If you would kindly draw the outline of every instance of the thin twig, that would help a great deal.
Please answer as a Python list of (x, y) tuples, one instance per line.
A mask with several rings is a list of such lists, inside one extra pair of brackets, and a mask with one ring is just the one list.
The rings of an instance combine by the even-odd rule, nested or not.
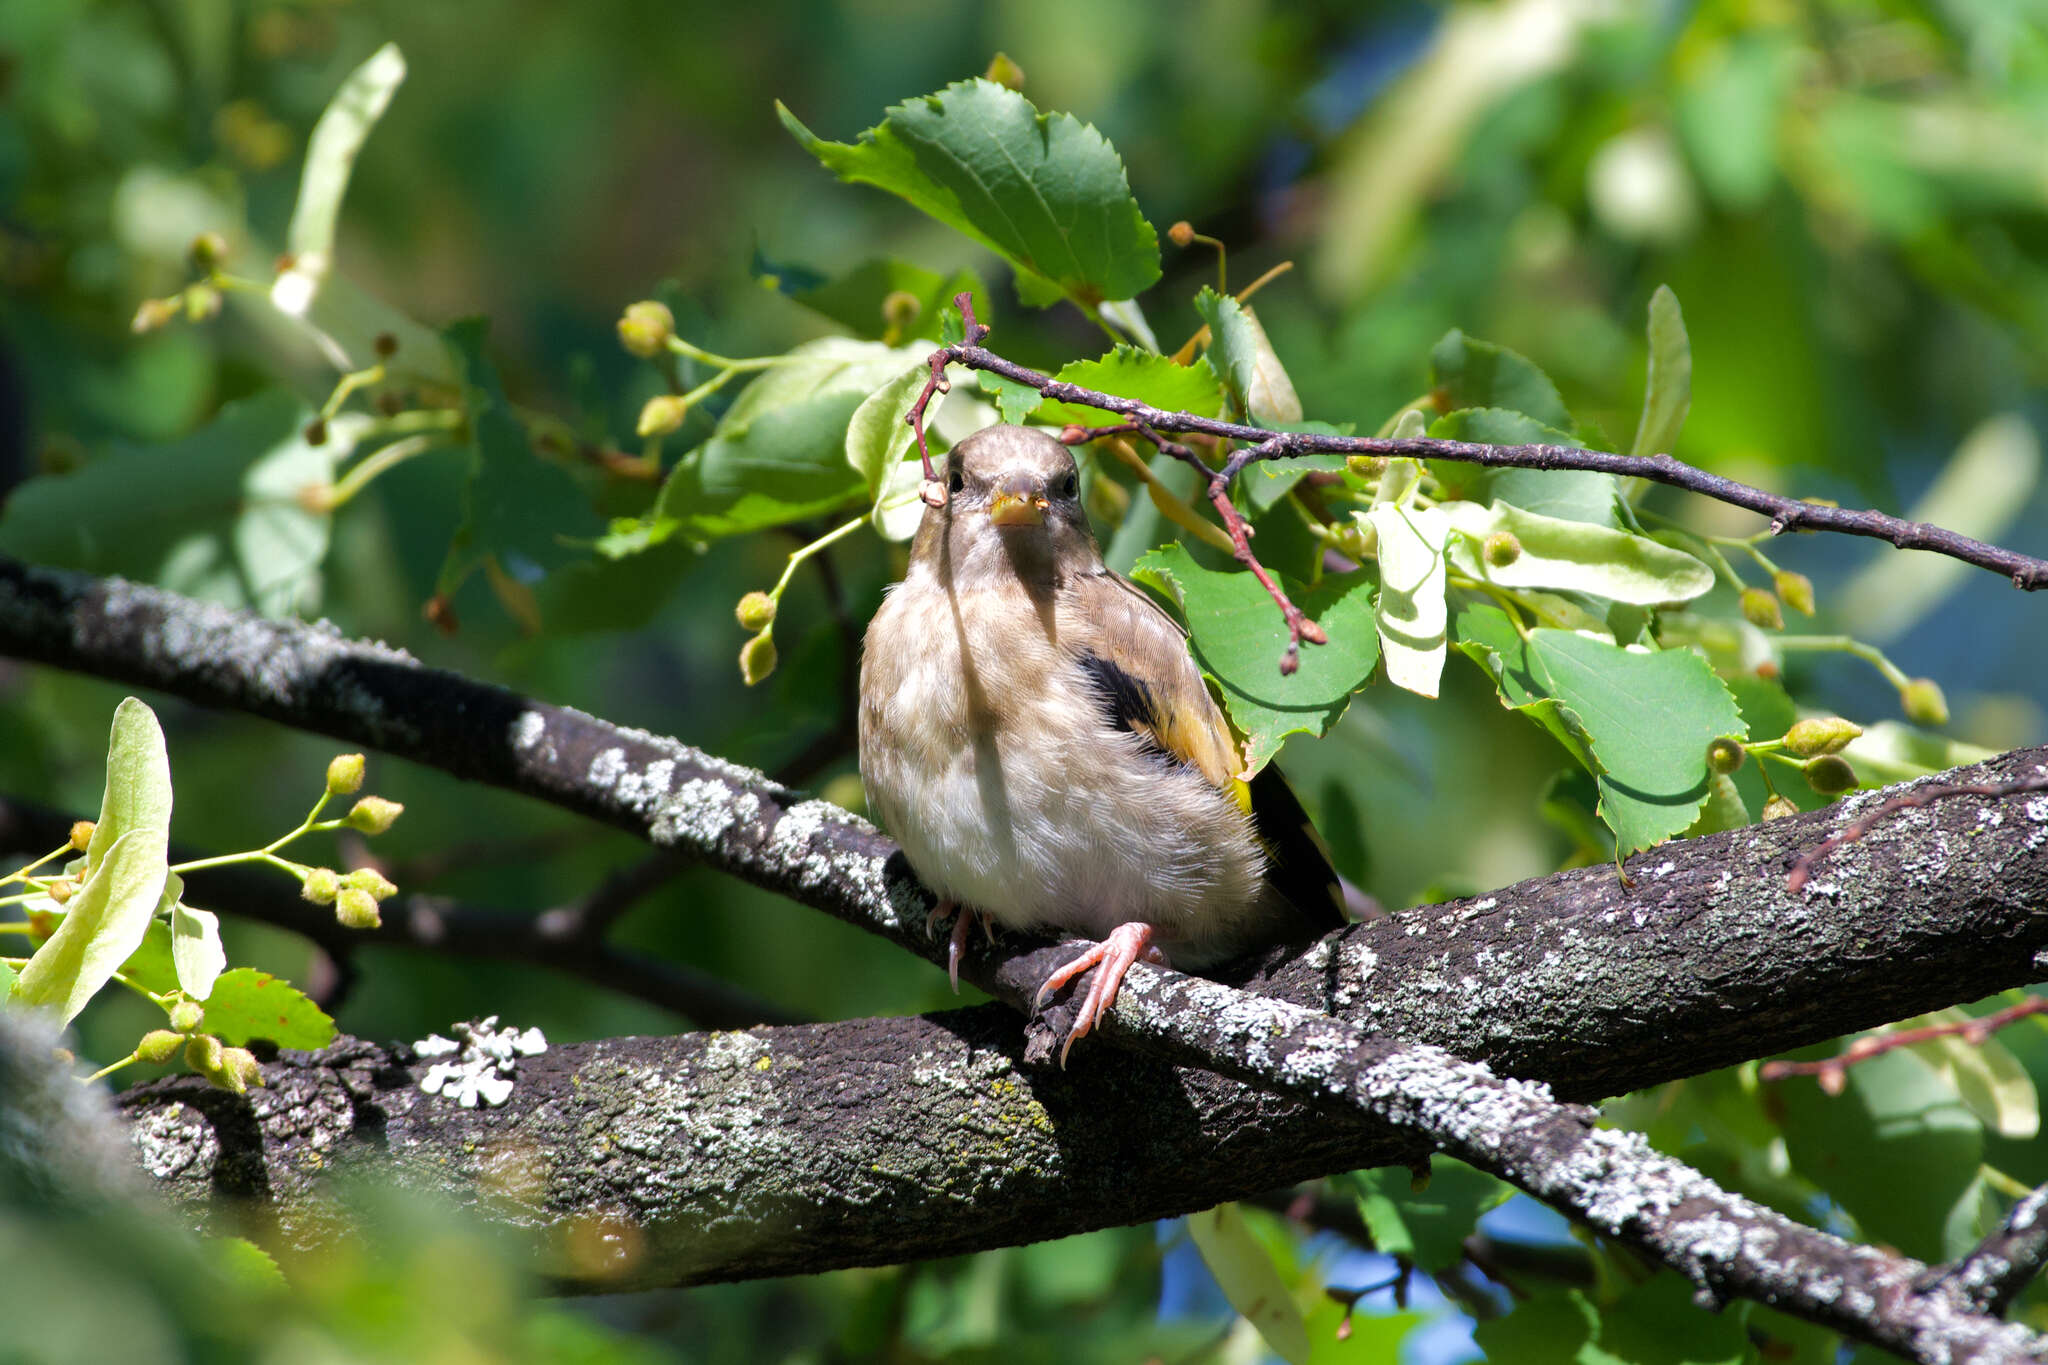
[(1760, 1067), (1759, 1076), (1763, 1081), (1777, 1081), (1798, 1075), (1812, 1075), (1829, 1095), (1840, 1094), (1845, 1085), (1847, 1068), (1893, 1050), (1944, 1037), (1959, 1036), (1972, 1046), (1979, 1046), (1996, 1032), (2024, 1018), (2048, 1013), (2048, 997), (2033, 996), (2005, 1009), (1978, 1018), (1864, 1036), (1836, 1056), (1810, 1061), (1771, 1061)]
[(2003, 1317), (2019, 1294), (2048, 1264), (2048, 1185), (2042, 1185), (2016, 1202), (1996, 1230), (1982, 1240), (1969, 1254), (1943, 1270), (1938, 1279), (1951, 1283), (1984, 1312)]
[(1836, 832), (1797, 858), (1787, 876), (1787, 890), (1797, 895), (1811, 878), (1814, 867), (1836, 849), (1863, 837), (1875, 823), (1887, 815), (1903, 809), (1921, 808), (1940, 800), (1962, 795), (1974, 795), (1998, 798), (2048, 789), (2048, 768), (2042, 768), (2032, 776), (2003, 783), (1939, 784), (1924, 786), (1887, 800)]

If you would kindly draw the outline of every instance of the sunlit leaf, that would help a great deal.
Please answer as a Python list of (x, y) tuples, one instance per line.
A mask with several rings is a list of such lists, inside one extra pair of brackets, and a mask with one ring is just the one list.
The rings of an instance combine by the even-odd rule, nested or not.
[(291, 265), (279, 275), (271, 290), (272, 303), (287, 315), (304, 316), (331, 270), (338, 215), (358, 154), (406, 75), (406, 62), (395, 44), (386, 43), (349, 76), (318, 120), (310, 139), (296, 206), (286, 236)]
[(1356, 1172), (1352, 1178), (1359, 1209), (1378, 1251), (1404, 1259), (1431, 1273), (1452, 1268), (1464, 1259), (1463, 1241), (1475, 1231), (1479, 1216), (1507, 1201), (1515, 1191), (1496, 1178), (1452, 1158), (1439, 1155), (1432, 1158), (1428, 1183), (1418, 1191), (1412, 1174), (1406, 1167), (1388, 1167)]
[(841, 180), (871, 184), (893, 193), (1000, 254), (1015, 267), (1020, 298), (1040, 307), (1066, 297), (1086, 308), (1133, 297), (1160, 278), (1157, 236), (1131, 195), (1121, 159), (1100, 133), (1067, 114), (1041, 115), (1023, 96), (986, 80), (974, 79), (888, 109), (886, 119), (852, 144), (823, 141), (778, 102), (777, 110), (787, 130)]
[[(1455, 533), (1447, 543), (1451, 564), (1467, 576), (1509, 588), (1534, 588), (1578, 592), (1645, 606), (1690, 600), (1707, 592), (1714, 584), (1714, 572), (1700, 559), (1652, 540), (1611, 527), (1536, 514), (1499, 501), (1485, 507), (1473, 502), (1457, 501), (1440, 504)], [(1511, 535), (1520, 549), (1510, 563), (1494, 565), (1482, 550), (1487, 538), (1498, 533)]]
[(1210, 328), (1211, 338), (1208, 356), (1239, 412), (1261, 426), (1279, 426), (1302, 421), (1303, 410), (1295, 389), (1253, 309), (1206, 286), (1195, 300), (1196, 309)]
[(174, 872), (164, 895), (172, 902), (170, 913), (173, 959), (180, 988), (192, 999), (204, 1001), (210, 995), (215, 982), (226, 966), (225, 954), (220, 940), (217, 916), (210, 912), (185, 905), (182, 901), (183, 882)]
[(1358, 514), (1378, 536), (1378, 558), (1382, 583), (1375, 612), (1385, 657), (1388, 681), (1425, 697), (1436, 697), (1447, 647), (1446, 568), (1445, 546), (1451, 529), (1447, 517), (1437, 508), (1405, 508), (1382, 502)]
[[(1508, 348), (1467, 336), (1454, 328), (1435, 345), (1430, 357), (1432, 387), (1440, 394), (1439, 410), (1476, 409), (1502, 409), (1518, 413), (1562, 433), (1572, 432), (1573, 421), (1554, 383), (1531, 361)], [(1567, 434), (1562, 442), (1572, 443)]]
[(335, 1024), (310, 998), (289, 983), (251, 967), (236, 967), (218, 975), (206, 1004), (205, 1029), (231, 1045), (242, 1045), (255, 1038), (269, 1039), (282, 1047), (311, 1050), (326, 1046), (335, 1036)]
[[(1436, 458), (1427, 464), (1451, 497), (1482, 503), (1501, 501), (1548, 516), (1620, 527), (1618, 482), (1612, 475), (1593, 471), (1493, 468)], [(1454, 411), (1432, 423), (1427, 434), (1433, 438), (1496, 445), (1551, 444), (1575, 447), (1573, 438), (1528, 416), (1503, 409), (1484, 408)]]
[(83, 882), (65, 906), (64, 920), (21, 971), (9, 998), (23, 1005), (48, 1009), (69, 1023), (141, 943), (170, 878), (167, 857), (172, 795), (169, 764), (163, 736), (153, 712), (138, 699), (128, 698), (116, 709), (109, 748), (105, 797), (86, 855)]
[(1214, 1278), (1233, 1307), (1256, 1328), (1268, 1346), (1285, 1360), (1300, 1365), (1308, 1360), (1311, 1346), (1301, 1311), (1266, 1250), (1245, 1225), (1243, 1215), (1235, 1204), (1227, 1204), (1187, 1217), (1189, 1232)]
[[(1059, 381), (1138, 401), (1166, 411), (1184, 411), (1212, 418), (1222, 411), (1223, 395), (1216, 374), (1205, 357), (1180, 366), (1169, 358), (1120, 342), (1110, 353), (1098, 359), (1070, 362), (1053, 377)], [(1114, 414), (1077, 404), (1047, 403), (1035, 413), (1034, 420), (1047, 424), (1105, 425), (1118, 420)]]
[[(2040, 1104), (2034, 1080), (2013, 1053), (1994, 1035), (1977, 1044), (1953, 1033), (1912, 1045), (1909, 1049), (1946, 1078), (1967, 1108), (1990, 1130), (2003, 1138), (2025, 1141), (2037, 1136), (2040, 1129)], [(1970, 1018), (1961, 1008), (1950, 1008), (1898, 1025), (1908, 1029), (1925, 1025), (1958, 1025)]]
[(1292, 600), (1324, 628), (1330, 643), (1302, 647), (1297, 672), (1282, 676), (1277, 666), (1289, 639), (1285, 624), (1270, 596), (1249, 572), (1212, 570), (1201, 566), (1184, 546), (1176, 544), (1149, 552), (1134, 565), (1130, 575), (1180, 602), (1191, 631), (1193, 654), (1202, 670), (1217, 682), (1228, 717), (1244, 735), (1246, 771), (1256, 771), (1270, 760), (1290, 733), (1324, 734), (1343, 713), (1352, 693), (1365, 684), (1380, 656), (1373, 618), (1371, 580), (1365, 573), (1330, 578), (1310, 591), (1287, 585)]
[[(903, 460), (915, 443), (915, 431), (905, 419), (929, 379), (929, 367), (919, 364), (881, 386), (855, 407), (845, 434), (845, 454), (848, 465), (864, 479), (871, 498), (879, 498), (888, 472)], [(935, 391), (926, 409), (925, 420), (933, 423), (945, 395)]]

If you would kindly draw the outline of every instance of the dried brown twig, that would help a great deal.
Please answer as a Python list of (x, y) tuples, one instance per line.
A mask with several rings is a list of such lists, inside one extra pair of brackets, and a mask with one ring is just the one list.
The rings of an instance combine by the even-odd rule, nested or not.
[(1865, 1035), (1836, 1056), (1810, 1061), (1770, 1061), (1761, 1066), (1758, 1077), (1765, 1081), (1777, 1081), (1800, 1075), (1813, 1075), (1823, 1091), (1833, 1096), (1842, 1092), (1849, 1067), (1896, 1049), (1948, 1036), (1958, 1036), (1973, 1046), (1979, 1046), (1996, 1032), (2024, 1018), (2048, 1012), (2048, 997), (2033, 996), (2005, 1009), (1975, 1019)]
[[(1452, 460), (1495, 468), (1592, 471), (1639, 478), (1701, 494), (1770, 517), (1770, 532), (1829, 531), (1884, 540), (1899, 548), (1931, 551), (2009, 576), (2016, 587), (2029, 591), (2048, 587), (2048, 562), (1928, 524), (1909, 521), (1873, 510), (1855, 510), (1782, 496), (1692, 467), (1665, 454), (1632, 456), (1550, 444), (1494, 445), (1419, 437), (1359, 437), (1307, 432), (1283, 432), (1160, 409), (1138, 401), (1062, 382), (1006, 359), (980, 345), (990, 329), (976, 320), (968, 294), (954, 298), (964, 322), (963, 340), (931, 353), (931, 377), (906, 419), (916, 432), (925, 464), (925, 501), (939, 506), (945, 497), (929, 459), (922, 419), (933, 392), (946, 392), (945, 368), (955, 362), (1037, 390), (1048, 400), (1092, 407), (1124, 418), (1133, 432), (1200, 434), (1243, 444), (1218, 470), (1202, 467), (1213, 488), (1223, 487), (1251, 462), (1313, 454), (1339, 454)], [(1236, 541), (1244, 519), (1226, 500), (1217, 505)], [(1276, 593), (1276, 605), (1288, 613), (1284, 595)], [(1293, 643), (1321, 634), (1295, 633)]]

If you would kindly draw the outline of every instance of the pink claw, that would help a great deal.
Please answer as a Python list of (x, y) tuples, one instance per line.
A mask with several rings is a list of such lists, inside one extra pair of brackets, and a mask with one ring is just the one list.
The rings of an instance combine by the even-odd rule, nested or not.
[(1035, 996), (1034, 1009), (1041, 1007), (1047, 997), (1093, 967), (1100, 967), (1081, 1003), (1060, 1053), (1063, 1070), (1074, 1042), (1092, 1031), (1103, 1015), (1113, 1006), (1122, 982), (1131, 965), (1140, 960), (1164, 964), (1165, 955), (1153, 942), (1155, 927), (1141, 922), (1128, 922), (1117, 926), (1104, 941), (1090, 946), (1086, 951), (1049, 975)]

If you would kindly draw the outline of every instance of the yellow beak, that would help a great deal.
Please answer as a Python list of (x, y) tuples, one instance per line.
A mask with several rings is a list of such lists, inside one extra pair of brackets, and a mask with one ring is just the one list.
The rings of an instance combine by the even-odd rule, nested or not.
[(992, 497), (989, 514), (992, 524), (1003, 527), (1043, 525), (1043, 512), (1050, 505), (1046, 498), (1018, 492), (998, 491)]

